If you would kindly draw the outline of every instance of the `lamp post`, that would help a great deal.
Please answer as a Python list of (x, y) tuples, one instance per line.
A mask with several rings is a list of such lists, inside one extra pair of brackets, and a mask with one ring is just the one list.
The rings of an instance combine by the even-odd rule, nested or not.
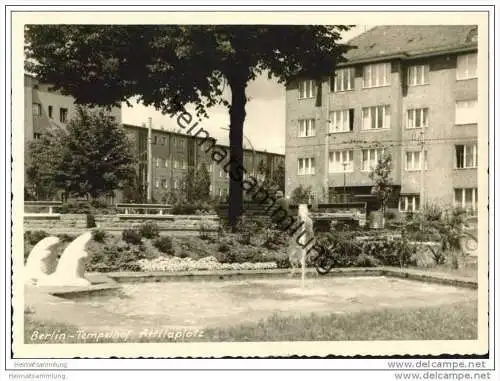
[(344, 199), (344, 203), (347, 203), (346, 196), (346, 168), (349, 163), (348, 162), (344, 162), (342, 163), (343, 167), (343, 187)]

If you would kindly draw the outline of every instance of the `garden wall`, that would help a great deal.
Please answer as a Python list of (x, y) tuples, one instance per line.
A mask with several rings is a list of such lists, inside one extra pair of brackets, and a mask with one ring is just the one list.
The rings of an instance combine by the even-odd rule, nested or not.
[[(98, 227), (107, 231), (115, 231), (119, 232), (125, 229), (134, 227), (148, 221), (154, 221), (162, 232), (181, 232), (184, 234), (199, 234), (201, 224), (206, 231), (217, 231), (219, 227), (219, 218), (215, 215), (185, 215), (163, 216), (156, 215), (149, 217), (129, 215), (125, 216), (121, 215), (94, 215), (95, 221)], [(75, 233), (82, 232), (87, 229), (87, 218), (85, 214), (70, 214), (50, 215), (46, 214), (38, 216), (30, 215), (24, 217), (24, 230), (43, 230), (53, 233)]]

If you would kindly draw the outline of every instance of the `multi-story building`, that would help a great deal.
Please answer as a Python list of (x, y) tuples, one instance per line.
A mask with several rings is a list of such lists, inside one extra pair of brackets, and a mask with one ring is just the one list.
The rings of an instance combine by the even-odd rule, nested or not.
[(347, 61), (339, 65), (332, 77), (319, 82), (304, 78), (288, 83), (286, 94), (286, 194), (290, 195), (293, 189), (300, 185), (311, 186), (314, 195), (322, 201), (349, 200), (365, 201), (378, 208), (371, 192), (373, 182), (369, 177), (370, 172), (384, 152), (390, 152), (393, 160), (392, 177), (396, 196), (388, 206), (402, 212), (418, 211), (424, 203), (461, 206), (476, 211), (478, 195), (477, 157), (478, 147), (477, 130), (477, 26), (440, 25), (436, 26), (378, 26), (358, 36), (349, 42), (354, 48), (346, 54)]
[[(25, 116), (24, 120), (25, 144), (32, 140), (37, 138), (42, 132), (51, 126), (64, 127), (70, 120), (76, 116), (76, 104), (71, 96), (64, 95), (57, 91), (50, 90), (51, 86), (47, 84), (39, 82), (34, 76), (24, 74), (24, 104)], [(121, 123), (121, 109), (118, 107), (114, 107), (107, 111), (115, 118), (118, 123)]]
[[(210, 175), (210, 192), (212, 196), (226, 199), (229, 193), (229, 173), (223, 168), (227, 160), (219, 164), (213, 161), (205, 146), (198, 140), (202, 138), (160, 129), (152, 129), (152, 136), (152, 193), (154, 198), (159, 201), (167, 197), (168, 193), (181, 190), (189, 168), (197, 169), (204, 162)], [(284, 166), (284, 155), (256, 150), (244, 149), (244, 167), (248, 174), (258, 177), (260, 169), (264, 168), (271, 176), (280, 165)], [(139, 159), (138, 164), (138, 171), (140, 183), (145, 187), (147, 183), (147, 146), (148, 132), (146, 126), (137, 126), (125, 124), (123, 126), (134, 143)], [(221, 149), (229, 150), (228, 146), (216, 145)]]
[[(229, 193), (229, 177), (222, 165), (215, 163), (200, 144), (196, 144), (196, 137), (155, 128), (152, 133), (152, 151), (153, 173), (152, 184), (153, 196), (158, 202), (170, 191), (180, 190), (188, 172), (188, 167), (197, 168), (204, 161), (211, 176), (210, 194), (224, 199)], [(50, 90), (50, 85), (41, 83), (34, 77), (25, 74), (24, 91), (24, 103), (25, 119), (24, 123), (25, 141), (25, 152), (27, 152), (28, 143), (42, 134), (44, 130), (53, 126), (64, 127), (70, 120), (76, 116), (76, 105), (72, 97), (63, 95), (59, 92)], [(147, 153), (148, 132), (146, 127), (122, 124), (134, 147), (135, 155), (138, 159), (137, 172), (141, 183), (146, 189), (148, 168)], [(280, 164), (284, 166), (284, 155), (263, 151), (244, 149), (244, 166), (248, 173), (256, 175), (261, 165), (268, 173), (272, 174)], [(121, 124), (121, 108), (112, 108), (110, 112), (117, 122)], [(25, 155), (25, 161), (29, 160), (29, 156)], [(229, 150), (228, 147), (218, 146), (222, 148)]]

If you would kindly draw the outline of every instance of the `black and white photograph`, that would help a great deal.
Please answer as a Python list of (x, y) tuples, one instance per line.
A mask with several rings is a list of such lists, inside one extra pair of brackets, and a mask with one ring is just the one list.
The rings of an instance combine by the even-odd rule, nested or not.
[[(446, 355), (487, 356), (491, 351), (492, 249), (490, 245), (492, 202), (489, 155), (494, 120), (489, 120), (490, 32), (488, 12), (396, 13), (345, 15), (333, 12), (293, 14), (156, 12), (147, 13), (49, 12), (11, 13), (12, 43), (12, 267), (12, 358), (184, 358), (327, 356), (433, 356)], [(463, 367), (485, 376), (485, 362), (470, 356)]]

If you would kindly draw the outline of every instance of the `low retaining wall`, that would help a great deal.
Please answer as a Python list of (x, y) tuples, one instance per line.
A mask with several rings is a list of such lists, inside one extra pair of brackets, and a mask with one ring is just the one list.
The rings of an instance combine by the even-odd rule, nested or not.
[[(173, 273), (167, 272), (114, 272), (106, 273), (105, 275), (118, 283), (160, 282), (167, 281), (191, 281), (258, 279), (281, 278), (290, 276), (290, 269), (268, 269), (266, 270), (231, 270), (209, 271), (194, 271)], [(336, 268), (331, 270), (325, 277), (352, 277), (375, 276), (383, 276), (392, 277), (458, 287), (474, 289), (478, 289), (478, 283), (476, 279), (469, 278), (436, 272), (405, 268), (389, 267), (375, 267), (373, 268)], [(307, 278), (322, 278), (315, 269), (307, 268)], [(300, 274), (295, 274), (295, 278), (300, 279)]]
[(82, 230), (86, 228), (87, 221), (85, 214), (28, 214), (24, 216), (24, 231), (33, 230), (42, 230), (49, 231), (61, 229), (69, 229)]
[[(99, 228), (109, 231), (121, 231), (129, 228), (133, 228), (147, 221), (154, 221), (162, 232), (178, 232), (198, 234), (202, 225), (205, 231), (217, 231), (219, 227), (219, 218), (215, 215), (154, 215), (150, 217), (143, 215), (94, 215), (95, 222)], [(85, 214), (69, 214), (51, 215), (45, 214), (35, 215), (29, 214), (24, 216), (24, 230), (42, 230), (54, 233), (65, 233), (70, 232), (77, 233), (87, 229), (87, 218)]]

